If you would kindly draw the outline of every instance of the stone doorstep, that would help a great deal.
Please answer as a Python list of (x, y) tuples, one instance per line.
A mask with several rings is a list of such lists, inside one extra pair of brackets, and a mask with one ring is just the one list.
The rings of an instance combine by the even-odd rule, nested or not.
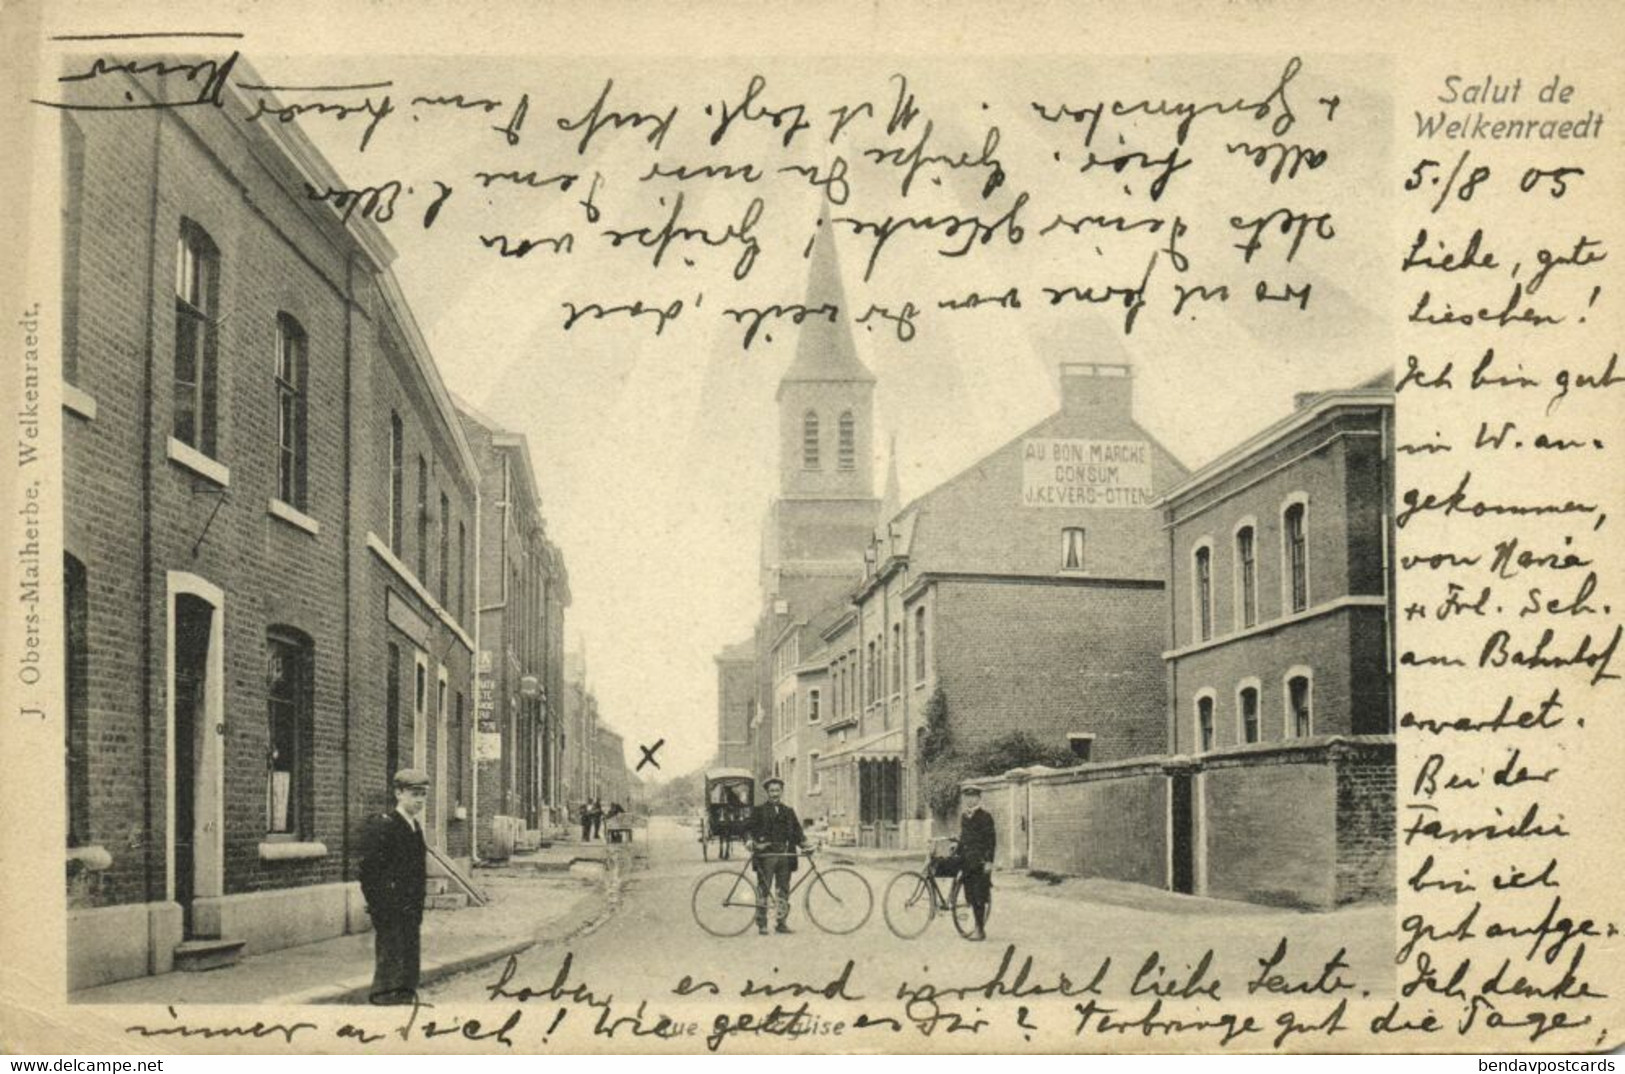
[(232, 966), (240, 961), (246, 940), (221, 939), (195, 939), (182, 942), (174, 950), (174, 970), (186, 972), (199, 972)]
[(469, 906), (469, 899), (466, 893), (460, 891), (453, 893), (443, 893), (429, 894), (425, 896), (424, 906), (426, 910), (436, 911), (441, 910), (460, 910)]

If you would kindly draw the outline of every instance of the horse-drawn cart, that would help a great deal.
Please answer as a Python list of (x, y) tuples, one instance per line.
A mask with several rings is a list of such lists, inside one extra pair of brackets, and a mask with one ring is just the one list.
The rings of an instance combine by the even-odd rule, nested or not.
[(733, 844), (744, 841), (748, 835), (751, 811), (754, 804), (755, 779), (750, 770), (738, 768), (717, 768), (705, 772), (704, 797), (704, 813), (701, 819), (699, 838), (704, 859), (709, 861), (713, 842), (719, 860), (730, 858)]

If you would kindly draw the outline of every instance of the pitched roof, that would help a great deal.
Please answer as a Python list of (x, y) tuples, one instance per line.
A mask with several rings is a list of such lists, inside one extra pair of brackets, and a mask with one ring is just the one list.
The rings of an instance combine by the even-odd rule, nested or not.
[(874, 382), (876, 378), (857, 357), (844, 293), (833, 231), (829, 231), (815, 242), (809, 269), (805, 306), (812, 311), (829, 304), (837, 310), (833, 324), (824, 314), (811, 313), (799, 323), (796, 356), (781, 380), (780, 387), (793, 382)]

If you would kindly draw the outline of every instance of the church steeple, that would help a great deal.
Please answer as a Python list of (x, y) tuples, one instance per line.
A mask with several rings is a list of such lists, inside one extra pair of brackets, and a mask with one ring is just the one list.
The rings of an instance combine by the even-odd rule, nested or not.
[(810, 261), (805, 306), (810, 311), (799, 326), (795, 356), (780, 382), (776, 395), (780, 412), (780, 496), (788, 498), (829, 499), (872, 499), (874, 495), (872, 465), (872, 400), (875, 378), (856, 355), (833, 232), (827, 230), (816, 239)]

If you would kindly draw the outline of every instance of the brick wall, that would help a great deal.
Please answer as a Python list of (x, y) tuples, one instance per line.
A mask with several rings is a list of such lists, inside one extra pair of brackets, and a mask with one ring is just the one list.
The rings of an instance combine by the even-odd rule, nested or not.
[[(1284, 578), (1282, 509), (1292, 496), (1306, 494), (1306, 536), (1309, 606), (1355, 592), (1381, 592), (1351, 588), (1351, 540), (1364, 550), (1371, 535), (1350, 533), (1351, 524), (1365, 517), (1350, 515), (1350, 469), (1346, 439), (1321, 443), (1337, 430), (1316, 426), (1315, 436), (1284, 443), (1279, 450), (1209, 493), (1199, 494), (1169, 510), (1174, 519), (1171, 586), (1176, 648), (1198, 641), (1193, 594), (1194, 550), (1204, 541), (1212, 543), (1212, 635), (1217, 638), (1240, 628), (1235, 561), (1235, 532), (1243, 523), (1254, 527), (1258, 623), (1278, 618), (1290, 612)], [(1253, 473), (1287, 461), (1292, 464), (1265, 474)], [(1364, 570), (1358, 579), (1366, 586), (1374, 580)], [(1310, 454), (1297, 454), (1318, 445)]]
[[(183, 570), (223, 590), (223, 849), (226, 893), (301, 885), (339, 878), (344, 840), (343, 614), (344, 530), (346, 323), (342, 250), (251, 157), (235, 127), (218, 115), (136, 121), (87, 113), (74, 118), (85, 138), (84, 220), (79, 271), (80, 344), (76, 385), (97, 400), (96, 419), (65, 418), (66, 551), (84, 563), (88, 584), (90, 843), (105, 846), (114, 860), (86, 901), (104, 905), (162, 898), (165, 894), (168, 572)], [(206, 230), (218, 251), (217, 433), (213, 459), (230, 469), (226, 488), (169, 460), (175, 342), (174, 257), (182, 219)], [(314, 715), (302, 767), (312, 787), (303, 837), (331, 845), (326, 858), (262, 863), (258, 849), (267, 832), (266, 634), (271, 626), (295, 630), (312, 644)], [(321, 527), (314, 535), (270, 514), (276, 492), (275, 338), (278, 313), (294, 316), (308, 337), (307, 514)]]
[(1167, 870), (1167, 777), (1160, 763), (1127, 762), (1108, 765), (1090, 765), (1061, 774), (1036, 776), (1030, 782), (1030, 868), (1065, 874), (1134, 882), (1159, 887), (1164, 886)]
[(1395, 893), (1395, 775), (1393, 738), (1385, 736), (1316, 738), (1284, 744), (1233, 748), (1196, 759), (1156, 757), (1054, 770), (1029, 770), (977, 782), (998, 828), (1000, 866), (1019, 863), (1022, 838), (1027, 839), (1029, 869), (1167, 887), (1172, 836), (1168, 806), (1170, 780), (1192, 778), (1196, 811), (1190, 851), (1198, 895), (1323, 910), (1353, 902), (1392, 900)]
[[(384, 752), (389, 594), (433, 625), (419, 642), (448, 673), (446, 736), (428, 735), (431, 775), (445, 750), (446, 776), (430, 803), (454, 858), (469, 854), (468, 825), (453, 814), (471, 793), (472, 654), (441, 614), (473, 633), (456, 580), (440, 601), (439, 534), (448, 532), (448, 575), (457, 568), (455, 528), (462, 521), (472, 540), (476, 486), (435, 391), (416, 361), (381, 340), (384, 305), (359, 238), (305, 198), (300, 176), (269, 128), (242, 124), (213, 109), (115, 114), (84, 112), (68, 118), (83, 146), (74, 385), (95, 401), (94, 418), (70, 408), (64, 416), (65, 551), (83, 565), (86, 579), (88, 821), (80, 842), (105, 849), (112, 865), (81, 874), (70, 886), (72, 905), (88, 908), (170, 899), (168, 817), (176, 802), (165, 770), (174, 749), (169, 654), (178, 592), (205, 597), (213, 630), (205, 702), (196, 721), (200, 756), (219, 763), (198, 773), (200, 809), (218, 777), (220, 826), (200, 811), (200, 862), (218, 841), (220, 872), (198, 868), (194, 895), (238, 895), (300, 888), (354, 878), (359, 824), (390, 801)], [(215, 250), (214, 348), (215, 444), (201, 457), (173, 444), (177, 244), (184, 227), (202, 230)], [(270, 832), (268, 662), (271, 632), (296, 635), (309, 649), (309, 713), (296, 750), (298, 823), (292, 833)], [(369, 531), (388, 539), (389, 410), (407, 420), (409, 459), (420, 451), (433, 461), (429, 569), (421, 572), (428, 599), (365, 546)], [(296, 320), (305, 340), (306, 496), (279, 504), (277, 350), (279, 316)], [(403, 708), (410, 712), (410, 649), (405, 645)], [(416, 527), (399, 559), (414, 572)], [(169, 951), (153, 949), (153, 965), (166, 965)]]
[(1223, 748), (1243, 743), (1237, 692), (1246, 683), (1258, 687), (1260, 742), (1279, 742), (1291, 736), (1287, 723), (1286, 677), (1293, 668), (1308, 668), (1311, 681), (1311, 731), (1316, 735), (1386, 732), (1389, 687), (1384, 642), (1385, 608), (1356, 605), (1176, 658), (1173, 670), (1176, 729), (1173, 750), (1183, 753), (1199, 750), (1196, 698), (1210, 689), (1214, 696), (1214, 748)]
[(1393, 738), (1386, 738), (1387, 745), (1351, 746), (1337, 767), (1338, 861), (1336, 900), (1338, 904), (1394, 898), (1396, 878), (1396, 772), (1393, 760)]
[(938, 583), (931, 635), (931, 668), (946, 693), (955, 748), (964, 751), (1015, 730), (1025, 730), (1064, 751), (1068, 733), (1095, 733), (1094, 759), (1113, 760), (1162, 752), (1165, 735), (1165, 674), (1161, 657), (1165, 610), (1161, 588), (1076, 585), (1053, 582), (1030, 584), (945, 580)]

